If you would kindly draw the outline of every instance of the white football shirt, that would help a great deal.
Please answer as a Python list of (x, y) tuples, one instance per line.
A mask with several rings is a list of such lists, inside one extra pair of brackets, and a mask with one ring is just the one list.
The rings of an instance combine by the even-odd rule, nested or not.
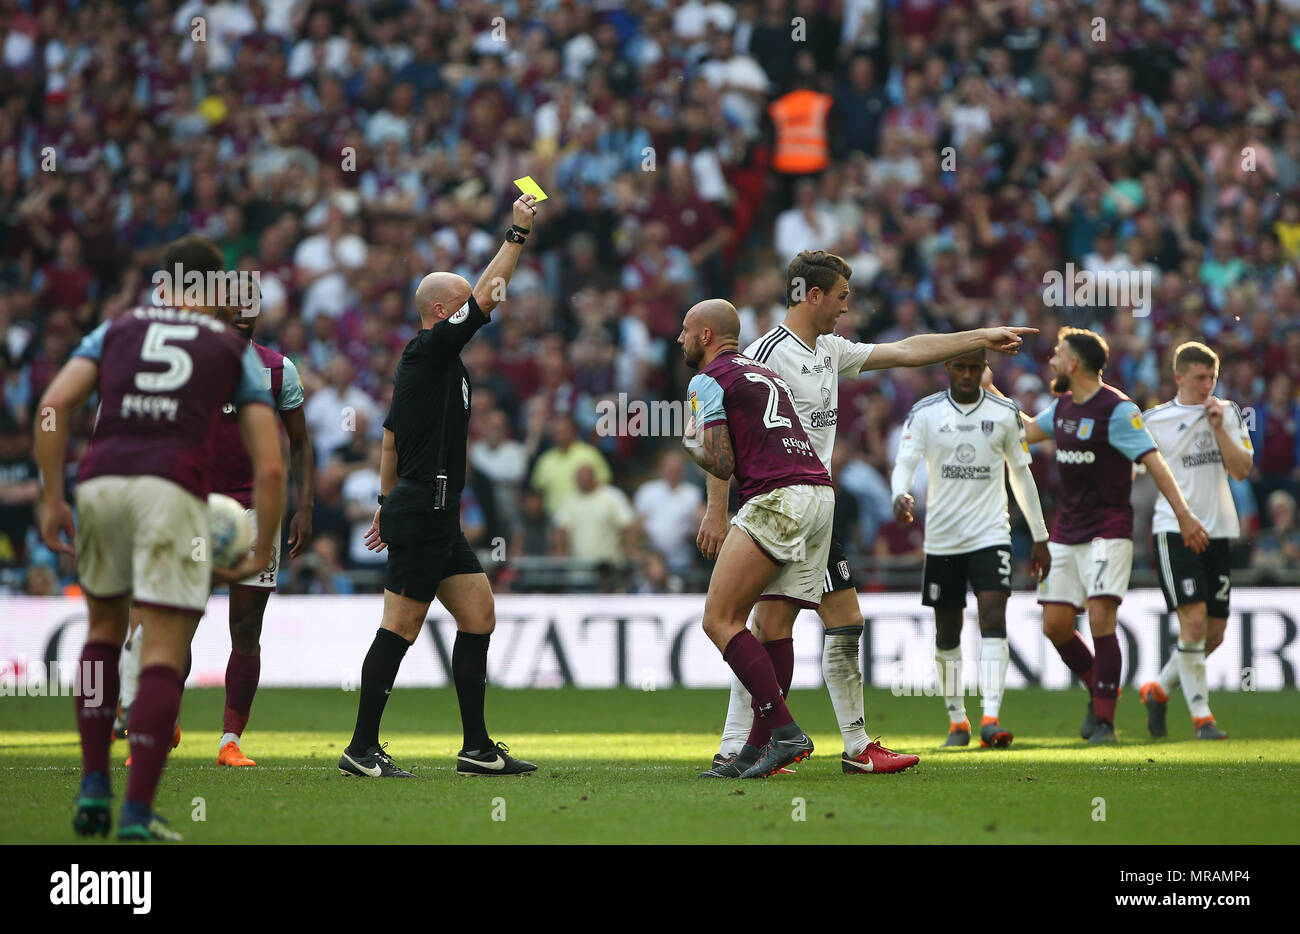
[[(1237, 538), (1240, 533), (1239, 520), (1214, 430), (1207, 422), (1204, 405), (1187, 405), (1171, 400), (1144, 413), (1143, 420), (1167, 463), (1193, 514), (1202, 522), (1211, 538)], [(1224, 425), (1233, 442), (1253, 456), (1253, 448), (1239, 409), (1234, 402), (1224, 401)], [(1167, 500), (1161, 495), (1157, 500), (1153, 521), (1153, 533), (1179, 532), (1178, 522)]]
[(812, 349), (784, 325), (778, 325), (747, 347), (744, 354), (776, 372), (790, 387), (802, 425), (829, 476), (838, 418), (838, 385), (840, 377), (857, 377), (875, 345), (850, 341), (836, 334), (819, 336)]
[(966, 553), (992, 546), (1008, 544), (1011, 540), (1005, 465), (1023, 466), (1032, 462), (1017, 405), (982, 390), (978, 403), (962, 406), (955, 402), (947, 390), (917, 401), (904, 425), (897, 462), (905, 468), (910, 484), (916, 465), (924, 460), (928, 474), (928, 495), (923, 547), (927, 554), (949, 555)]

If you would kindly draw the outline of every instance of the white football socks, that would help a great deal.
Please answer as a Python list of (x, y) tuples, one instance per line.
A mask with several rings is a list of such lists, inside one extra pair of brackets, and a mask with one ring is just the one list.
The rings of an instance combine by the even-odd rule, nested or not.
[(138, 688), (142, 652), (143, 634), (139, 627), (124, 646), (120, 658), (119, 670), (120, 684), (120, 705), (124, 711), (129, 709), (135, 698)]
[(851, 626), (826, 629), (822, 660), (822, 671), (844, 742), (845, 752), (851, 758), (860, 755), (866, 748), (869, 742), (865, 725), (865, 705), (863, 691), (863, 679), (860, 661), (863, 626)]
[(1205, 639), (1187, 643), (1180, 639), (1175, 656), (1183, 691), (1192, 717), (1198, 719), (1212, 716), (1208, 701), (1209, 694), (1206, 667)]
[(982, 697), (983, 716), (995, 719), (999, 717), (1000, 705), (1003, 698), (1006, 674), (1009, 662), (1009, 646), (1006, 637), (990, 637), (984, 636), (981, 640), (981, 663), (980, 678)]
[(237, 734), (228, 732), (224, 733), (219, 741), (218, 752), (225, 747), (226, 743), (233, 742), (238, 745), (240, 741), (240, 736)]
[(944, 699), (950, 722), (955, 725), (967, 720), (964, 702), (964, 691), (962, 667), (962, 654), (960, 645), (951, 649), (936, 649), (935, 655), (938, 691)]
[(1178, 661), (1179, 653), (1176, 648), (1164, 665), (1158, 675), (1156, 680), (1164, 694), (1168, 697), (1180, 685), (1180, 675)]
[(753, 724), (752, 697), (738, 678), (732, 675), (731, 690), (727, 714), (719, 750), (719, 754), (725, 757), (739, 754), (749, 735)]

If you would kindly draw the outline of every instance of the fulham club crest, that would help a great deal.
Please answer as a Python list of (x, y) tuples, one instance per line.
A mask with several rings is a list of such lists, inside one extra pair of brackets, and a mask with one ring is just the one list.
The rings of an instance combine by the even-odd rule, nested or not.
[(994, 424), (993, 420), (983, 420), (981, 423), (981, 430), (986, 436), (993, 434)]

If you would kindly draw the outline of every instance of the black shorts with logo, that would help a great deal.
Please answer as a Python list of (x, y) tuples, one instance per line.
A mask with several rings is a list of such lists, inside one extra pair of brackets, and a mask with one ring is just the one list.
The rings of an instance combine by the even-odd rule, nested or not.
[(380, 510), (380, 537), (388, 546), (388, 558), (385, 575), (385, 590), (422, 602), (433, 601), (442, 580), (455, 575), (483, 573), (481, 565), (459, 526), (459, 502), (449, 502), (446, 510), (433, 510), (431, 490), (400, 480)]
[(965, 608), (967, 585), (975, 592), (998, 591), (1010, 595), (1012, 549), (1009, 543), (953, 555), (925, 554), (923, 576), (923, 605), (939, 609)]
[(826, 574), (823, 584), (823, 594), (831, 593), (840, 590), (857, 589), (842, 543), (837, 536), (832, 535), (828, 557)]
[(1228, 615), (1231, 589), (1230, 574), (1231, 565), (1229, 540), (1225, 538), (1212, 538), (1205, 552), (1197, 554), (1184, 543), (1181, 534), (1176, 532), (1164, 532), (1153, 536), (1153, 548), (1156, 567), (1168, 610), (1173, 613), (1180, 606), (1203, 602), (1207, 604), (1207, 617), (1226, 619)]

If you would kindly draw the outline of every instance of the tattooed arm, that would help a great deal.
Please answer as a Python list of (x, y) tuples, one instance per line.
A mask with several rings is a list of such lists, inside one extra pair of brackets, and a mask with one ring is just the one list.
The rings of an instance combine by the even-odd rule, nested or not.
[(735, 458), (728, 425), (724, 422), (718, 422), (696, 431), (694, 416), (688, 422), (683, 440), (686, 451), (698, 465), (711, 475), (725, 481), (729, 481), (735, 469)]

